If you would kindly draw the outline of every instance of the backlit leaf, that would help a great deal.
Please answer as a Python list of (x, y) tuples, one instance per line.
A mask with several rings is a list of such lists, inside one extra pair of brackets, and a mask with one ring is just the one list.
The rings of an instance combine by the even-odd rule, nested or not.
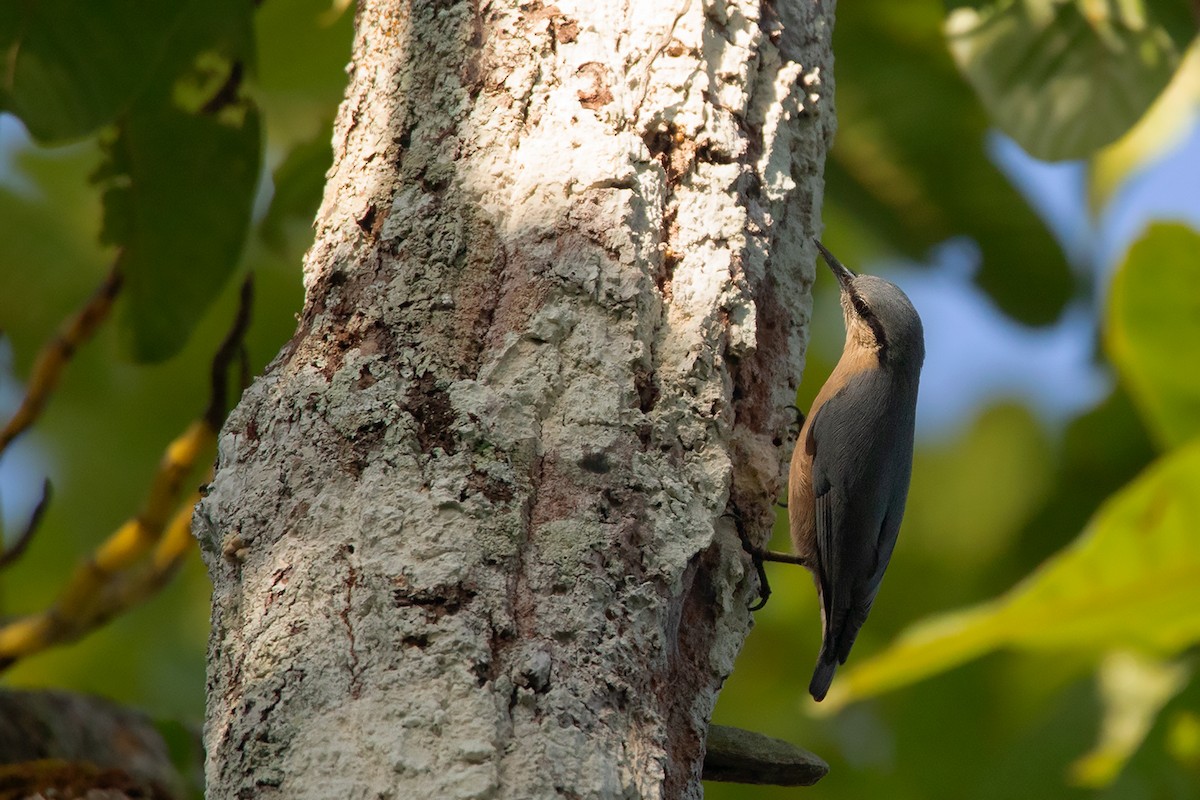
[(1002, 0), (972, 8), (957, 8), (946, 19), (946, 33), (953, 57), (998, 126), (1037, 159), (1056, 160), (1083, 158), (1120, 137), (1136, 123), (1172, 78), (1181, 53), (1165, 24), (1143, 3), (1091, 3), (1056, 0)]
[(1114, 278), (1108, 310), (1105, 341), (1110, 356), (1156, 439), (1165, 447), (1177, 446), (1200, 433), (1200, 371), (1195, 368), (1194, 353), (1182, 349), (1200, 340), (1200, 234), (1181, 224), (1155, 224), (1131, 247)]
[(1194, 122), (1195, 109), (1200, 101), (1200, 46), (1193, 44), (1168, 86), (1136, 125), (1120, 139), (1096, 153), (1089, 163), (1090, 179), (1088, 183), (1089, 203), (1094, 213), (1099, 213), (1117, 190), (1132, 176), (1164, 156), (1185, 140)]
[(1099, 687), (1105, 710), (1099, 741), (1091, 751), (1074, 762), (1068, 770), (1072, 782), (1083, 787), (1102, 788), (1112, 783), (1130, 757), (1141, 745), (1163, 706), (1187, 684), (1191, 671), (1185, 664), (1167, 663), (1118, 650), (1103, 659), (1098, 675)]

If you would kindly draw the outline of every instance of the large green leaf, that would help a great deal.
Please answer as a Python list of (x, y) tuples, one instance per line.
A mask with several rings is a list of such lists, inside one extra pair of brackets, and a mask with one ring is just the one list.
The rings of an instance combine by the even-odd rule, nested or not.
[(1200, 235), (1182, 224), (1155, 224), (1130, 248), (1114, 279), (1108, 310), (1105, 339), (1109, 355), (1158, 441), (1165, 447), (1176, 446), (1200, 434), (1200, 371), (1197, 367), (1196, 345), (1200, 338)]
[(108, 157), (95, 176), (103, 190), (104, 216), (103, 241), (120, 247), (119, 264), (126, 276), (121, 320), (125, 346), (137, 361), (159, 361), (176, 354), (237, 266), (250, 222), (250, 213), (259, 175), (262, 144), (260, 114), (243, 92), (243, 77), (253, 66), (252, 6), (245, 0), (210, 0), (181, 4), (185, 10), (179, 26), (159, 66), (161, 73), (119, 117), (105, 144)]
[(106, 238), (122, 247), (120, 263), (126, 277), (123, 323), (127, 346), (138, 361), (159, 361), (177, 353), (237, 265), (247, 232), (260, 163), (260, 136), (258, 114), (252, 107), (241, 108), (237, 114), (194, 114), (167, 104), (138, 109), (124, 121), (110, 150), (112, 162), (105, 196)]
[(254, 66), (253, 6), (250, 0), (190, 0), (168, 3), (139, 0), (100, 0), (83, 4), (54, 0), (24, 0), (0, 5), (0, 108), (17, 114), (37, 140), (50, 143), (107, 130), (107, 158), (95, 175), (104, 188), (104, 241), (121, 247), (119, 261), (126, 278), (123, 318), (129, 347), (137, 360), (162, 360), (177, 351), (236, 266), (245, 237), (258, 174), (261, 148), (259, 114), (241, 93), (242, 76)]
[(1119, 138), (1134, 125), (1169, 82), (1179, 62), (1181, 51), (1159, 9), (1134, 0), (1118, 3), (1101, 3), (1084, 0), (998, 0), (971, 8), (956, 8), (946, 19), (946, 33), (954, 58), (998, 126), (1032, 155), (1045, 160), (1080, 159)]
[(934, 0), (894, 0), (882, 2), (839, 4), (834, 40), (836, 56), (838, 132), (826, 166), (826, 219), (831, 225), (831, 245), (847, 263), (862, 263), (880, 251), (898, 251), (913, 258), (925, 258), (932, 247), (954, 237), (968, 236), (978, 244), (983, 263), (975, 279), (1009, 315), (1031, 324), (1047, 324), (1058, 317), (1074, 286), (1062, 251), (1038, 215), (986, 155), (985, 143), (991, 122), (949, 56), (942, 31), (944, 8)]
[(1136, 478), (1158, 455), (1129, 394), (1118, 384), (1107, 399), (1070, 423), (1062, 437), (1053, 480), (1045, 492), (1046, 500), (1025, 526), (1020, 538), (1003, 553), (1011, 566), (1006, 578), (995, 584), (1000, 589), (1025, 576), (1032, 565), (1040, 563), (1070, 543), (1104, 501)]
[(159, 66), (184, 15), (187, 3), (152, 0), (10, 0), (0, 4), (0, 109), (16, 114), (36, 139), (43, 142), (57, 142), (83, 136), (108, 123), (124, 110), (147, 84), (160, 76)]
[(842, 672), (824, 703), (824, 711), (928, 677), (1002, 646), (1042, 649), (1072, 649), (1098, 653), (1115, 648), (1130, 648), (1158, 654), (1174, 654), (1200, 639), (1200, 538), (1195, 533), (1200, 523), (1200, 445), (1200, 440), (1161, 459), (1103, 506), (1081, 537), (1001, 598), (983, 605), (927, 619), (906, 630), (887, 650)]

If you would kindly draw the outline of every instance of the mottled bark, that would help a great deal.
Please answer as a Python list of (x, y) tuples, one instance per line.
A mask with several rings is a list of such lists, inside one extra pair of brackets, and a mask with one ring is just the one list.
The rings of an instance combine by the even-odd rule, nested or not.
[(207, 730), (209, 797), (383, 798), (697, 797), (708, 716), (747, 632), (757, 585), (738, 533), (763, 541), (782, 480), (791, 402), (801, 370), (824, 156), (832, 129), (828, 3), (691, 2), (627, 4), (366, 0), (359, 5), (351, 80), (334, 132), (335, 159), (305, 270), (306, 302), (297, 336), (245, 396), (225, 427), (216, 478), (196, 520), (215, 587)]

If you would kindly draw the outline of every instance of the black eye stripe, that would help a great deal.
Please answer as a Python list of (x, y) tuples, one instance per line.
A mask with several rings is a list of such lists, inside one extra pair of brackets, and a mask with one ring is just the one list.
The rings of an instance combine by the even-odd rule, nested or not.
[(856, 293), (852, 293), (851, 296), (852, 304), (859, 315), (865, 318), (873, 315), (871, 311), (863, 299)]
[(888, 341), (883, 326), (863, 298), (851, 288), (850, 295), (851, 303), (856, 313), (870, 328), (878, 347), (878, 359), (881, 364), (885, 363), (888, 346)]

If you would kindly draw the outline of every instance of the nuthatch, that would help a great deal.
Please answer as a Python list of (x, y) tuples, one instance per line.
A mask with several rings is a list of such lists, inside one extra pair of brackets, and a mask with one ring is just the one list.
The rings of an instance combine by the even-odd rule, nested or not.
[(840, 263), (820, 242), (814, 241), (839, 283), (847, 338), (841, 358), (815, 400), (795, 446), (790, 469), (788, 504), (791, 536), (797, 557), (787, 560), (804, 564), (813, 572), (822, 608), (823, 641), (809, 690), (815, 700), (824, 699), (838, 665), (844, 663), (877, 594), (896, 541), (910, 484), (919, 375), (924, 357), (923, 329), (919, 316), (906, 295), (895, 284), (875, 276), (855, 274)]

